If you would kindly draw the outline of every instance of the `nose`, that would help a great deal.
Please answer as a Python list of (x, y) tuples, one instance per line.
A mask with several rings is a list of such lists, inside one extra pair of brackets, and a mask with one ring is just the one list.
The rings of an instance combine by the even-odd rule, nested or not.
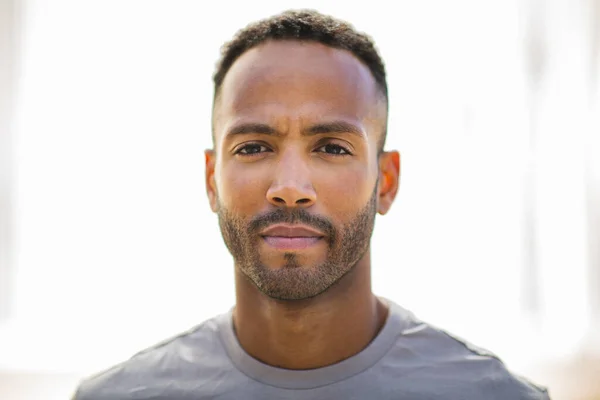
[(292, 155), (281, 156), (283, 157), (275, 168), (274, 177), (272, 183), (267, 192), (267, 200), (272, 204), (279, 207), (309, 207), (316, 202), (316, 194), (310, 178), (310, 171), (306, 162), (300, 157)]

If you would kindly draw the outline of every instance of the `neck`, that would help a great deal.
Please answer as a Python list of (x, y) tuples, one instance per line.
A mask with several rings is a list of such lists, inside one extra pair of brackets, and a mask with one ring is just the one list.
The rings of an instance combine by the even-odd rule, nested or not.
[(273, 299), (260, 292), (250, 280), (236, 267), (236, 306), (233, 313), (234, 327), (240, 345), (251, 356), (268, 365), (288, 369), (314, 369), (337, 363), (362, 351), (375, 337), (384, 324), (387, 317), (387, 307), (374, 296), (371, 290), (370, 267), (370, 256), (368, 252), (360, 262), (348, 273), (325, 292), (313, 298), (299, 301), (285, 301)]

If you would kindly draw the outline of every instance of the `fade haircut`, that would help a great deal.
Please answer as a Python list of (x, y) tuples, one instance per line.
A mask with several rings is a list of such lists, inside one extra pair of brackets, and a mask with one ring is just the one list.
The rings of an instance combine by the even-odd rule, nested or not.
[[(219, 95), (222, 84), (227, 73), (236, 60), (247, 51), (269, 40), (286, 40), (309, 41), (320, 43), (333, 48), (347, 50), (368, 67), (379, 89), (385, 100), (387, 116), (388, 100), (388, 90), (384, 63), (377, 50), (372, 39), (364, 33), (359, 32), (349, 23), (318, 12), (314, 10), (289, 10), (282, 13), (250, 24), (236, 33), (232, 40), (224, 44), (221, 49), (221, 57), (217, 64), (216, 70), (213, 77), (214, 87), (213, 110)], [(381, 134), (379, 144), (379, 152), (383, 151), (387, 130), (387, 121), (384, 122), (384, 130)], [(213, 124), (213, 143), (215, 138)]]

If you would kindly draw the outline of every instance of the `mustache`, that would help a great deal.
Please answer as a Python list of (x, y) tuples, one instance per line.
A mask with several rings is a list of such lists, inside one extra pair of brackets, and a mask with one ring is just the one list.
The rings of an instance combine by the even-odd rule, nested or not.
[(324, 233), (329, 241), (335, 241), (336, 230), (332, 222), (330, 222), (327, 218), (311, 214), (304, 209), (298, 209), (288, 210), (281, 208), (275, 210), (252, 218), (248, 225), (248, 230), (250, 234), (257, 234), (264, 229), (271, 225), (279, 223), (294, 224), (303, 224), (314, 228)]

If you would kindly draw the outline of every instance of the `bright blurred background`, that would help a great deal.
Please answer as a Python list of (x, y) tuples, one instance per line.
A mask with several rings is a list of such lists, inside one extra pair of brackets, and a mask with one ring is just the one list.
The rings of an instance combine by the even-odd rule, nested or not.
[(391, 104), (388, 146), (402, 152), (402, 186), (392, 213), (378, 219), (373, 241), (374, 291), (405, 306), (423, 318), (498, 354), (511, 369), (550, 389), (554, 400), (600, 399), (600, 0), (482, 0), (368, 2), (304, 1), (203, 2), (196, 0), (0, 0), (0, 398), (4, 400), (68, 399), (79, 379), (131, 356), (135, 352), (229, 309), (234, 303), (232, 263), (205, 197), (203, 149), (210, 147), (211, 77), (221, 44), (249, 22), (291, 8), (315, 8), (351, 22), (374, 38), (387, 65)]

